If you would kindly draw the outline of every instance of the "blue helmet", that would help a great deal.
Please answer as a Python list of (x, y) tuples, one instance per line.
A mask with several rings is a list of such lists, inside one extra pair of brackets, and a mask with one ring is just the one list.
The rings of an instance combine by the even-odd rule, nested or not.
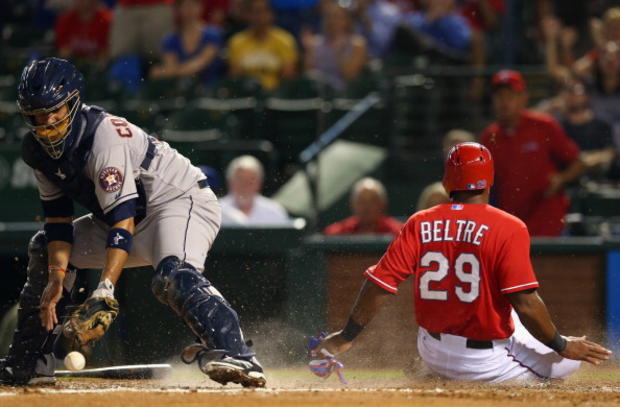
[[(37, 140), (52, 158), (57, 159), (61, 157), (65, 149), (69, 148), (76, 138), (75, 129), (80, 127), (74, 123), (82, 104), (81, 97), (83, 92), (84, 78), (77, 68), (69, 62), (63, 59), (53, 57), (33, 61), (23, 69), (18, 86), (18, 107), (28, 126)], [(63, 113), (52, 123), (48, 123), (50, 115), (58, 112)]]

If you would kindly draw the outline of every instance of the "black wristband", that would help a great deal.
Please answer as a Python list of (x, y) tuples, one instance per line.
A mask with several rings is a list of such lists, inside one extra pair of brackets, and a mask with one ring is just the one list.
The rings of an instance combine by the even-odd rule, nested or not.
[(556, 352), (559, 353), (565, 350), (567, 343), (566, 339), (563, 337), (556, 331), (554, 338), (549, 342), (545, 344), (548, 347), (552, 349)]
[(350, 342), (354, 340), (361, 332), (364, 328), (364, 326), (359, 324), (351, 317), (350, 317), (345, 327), (341, 332), (340, 335), (345, 341)]
[(116, 248), (124, 250), (128, 253), (130, 253), (133, 238), (132, 234), (128, 230), (121, 228), (111, 228), (108, 233), (106, 248)]

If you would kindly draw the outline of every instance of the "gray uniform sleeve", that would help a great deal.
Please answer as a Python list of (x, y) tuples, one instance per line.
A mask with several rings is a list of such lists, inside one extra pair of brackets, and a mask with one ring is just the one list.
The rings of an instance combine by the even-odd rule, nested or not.
[(118, 144), (98, 153), (97, 156), (91, 158), (89, 168), (90, 176), (93, 181), (97, 198), (104, 214), (106, 214), (122, 203), (138, 197), (137, 189), (133, 177), (133, 171), (130, 153), (130, 147), (126, 144)]
[(39, 192), (39, 196), (42, 201), (52, 201), (64, 196), (64, 194), (61, 189), (51, 182), (41, 171), (37, 170), (33, 170), (36, 181), (37, 187)]

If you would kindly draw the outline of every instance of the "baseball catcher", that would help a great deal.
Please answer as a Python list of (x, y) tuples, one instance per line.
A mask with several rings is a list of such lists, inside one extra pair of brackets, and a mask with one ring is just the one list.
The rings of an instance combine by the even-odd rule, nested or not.
[[(29, 64), (24, 69), (18, 85), (18, 107), (30, 130), (23, 140), (22, 159), (33, 169), (45, 218), (44, 228), (31, 239), (28, 249), (29, 258), (27, 282), (21, 292), (18, 324), (8, 356), (0, 362), (0, 383), (14, 385), (54, 381), (54, 351), (83, 350), (103, 336), (120, 311), (113, 289), (125, 267), (151, 266), (155, 269), (150, 289), (157, 299), (172, 308), (199, 340), (194, 359), (201, 370), (213, 380), (223, 384), (232, 382), (251, 387), (265, 386), (263, 370), (242, 334), (237, 313), (203, 274), (207, 254), (219, 230), (221, 218), (220, 206), (201, 171), (168, 145), (146, 134), (143, 130), (124, 119), (107, 113), (101, 108), (83, 104), (83, 75), (68, 61), (56, 58), (46, 58)], [(88, 299), (79, 298), (76, 284), (85, 268), (102, 270), (99, 284)], [(74, 202), (91, 212), (74, 220)]]

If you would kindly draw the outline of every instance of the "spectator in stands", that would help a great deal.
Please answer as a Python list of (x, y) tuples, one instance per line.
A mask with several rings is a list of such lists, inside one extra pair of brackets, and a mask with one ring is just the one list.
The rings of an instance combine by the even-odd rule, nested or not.
[(548, 16), (543, 19), (542, 24), (543, 35), (545, 40), (545, 56), (548, 69), (551, 75), (560, 82), (567, 82), (574, 75), (584, 79), (597, 76), (597, 70), (605, 53), (605, 49), (611, 43), (620, 43), (620, 7), (609, 8), (604, 14), (602, 21), (593, 18), (591, 37), (596, 47), (577, 60), (574, 55), (574, 46), (578, 39), (575, 30), (571, 31), (571, 27), (564, 27), (559, 19), (554, 16)]
[(422, 9), (405, 17), (404, 25), (411, 30), (418, 43), (418, 46), (432, 50), (453, 59), (465, 59), (469, 54), (472, 32), (467, 22), (456, 10), (455, 0), (421, 0)]
[(221, 29), (215, 26), (205, 25), (202, 19), (202, 0), (177, 0), (175, 4), (178, 27), (177, 32), (166, 36), (163, 42), (163, 51), (161, 64), (152, 67), (150, 75), (153, 79), (177, 77), (199, 76), (204, 84), (210, 84), (217, 79), (221, 65), (219, 55), (223, 40)]
[(268, 0), (245, 0), (244, 6), (249, 24), (249, 28), (233, 36), (230, 40), (228, 46), (228, 53), (230, 73), (231, 77), (248, 76), (258, 79), (265, 89), (272, 90), (278, 86), (281, 80), (291, 78), (295, 75), (298, 56), (294, 37), (287, 32), (273, 25), (274, 16)]
[(390, 49), (396, 27), (402, 20), (401, 14), (397, 6), (385, 0), (358, 0), (354, 9), (354, 16), (358, 23), (358, 31), (366, 38), (368, 45), (368, 52), (371, 58), (382, 58)]
[(201, 15), (203, 19), (207, 24), (219, 27), (223, 27), (225, 26), (228, 14), (231, 8), (231, 0), (201, 0), (203, 6)]
[(530, 234), (534, 236), (557, 236), (562, 233), (565, 215), (569, 206), (569, 199), (564, 192), (564, 187), (580, 177), (585, 172), (585, 165), (581, 159), (579, 148), (566, 134), (556, 120), (550, 116), (526, 110), (527, 100), (526, 83), (519, 72), (508, 70), (497, 72), (492, 78), (493, 98), (493, 105), (497, 121), (489, 126), (483, 133), (482, 144), (486, 145), (494, 156), (496, 179), (494, 190), (494, 200), (498, 207), (522, 219), (528, 227)]
[(244, 8), (248, 0), (230, 0), (230, 6), (227, 13), (226, 17), (225, 30), (225, 38), (228, 40), (234, 35), (244, 30), (248, 27), (248, 13)]
[(373, 178), (368, 177), (362, 179), (355, 184), (351, 192), (350, 203), (353, 212), (353, 216), (330, 225), (324, 230), (324, 235), (348, 235), (371, 234), (391, 234), (395, 236), (399, 234), (403, 224), (394, 218), (385, 215), (385, 211), (387, 207), (387, 195), (384, 187), (381, 182)]
[[(461, 7), (461, 14), (468, 22), (471, 29), (471, 57), (472, 65), (482, 72), (488, 63), (488, 49), (495, 49), (491, 45), (492, 41), (487, 40), (489, 33), (498, 28), (503, 13), (505, 9), (504, 0), (465, 0)], [(481, 76), (477, 76), (473, 78), (470, 90), (470, 95), (474, 101), (482, 99), (484, 92), (485, 79)]]
[(173, 6), (174, 0), (118, 0), (114, 13), (114, 18), (111, 29), (110, 38), (110, 58), (114, 59), (130, 55), (140, 55), (150, 61), (154, 61), (160, 56), (161, 48), (161, 43), (165, 35), (174, 30)]
[(571, 84), (567, 85), (562, 92), (566, 111), (560, 122), (569, 137), (575, 141), (582, 152), (582, 159), (590, 171), (601, 173), (608, 168), (615, 156), (615, 150), (613, 140), (613, 128), (609, 123), (597, 117), (590, 107), (590, 98), (584, 83), (575, 79)]
[(275, 12), (276, 18), (276, 24), (293, 35), (298, 39), (303, 30), (310, 30), (315, 32), (319, 29), (320, 17), (320, 6), (321, 0), (271, 0), (270, 3)]
[(244, 155), (233, 159), (226, 169), (226, 178), (229, 194), (220, 199), (222, 207), (222, 225), (254, 226), (285, 225), (289, 223), (288, 215), (280, 204), (260, 194), (263, 185), (264, 173), (263, 167), (258, 159), (249, 155)]
[(55, 42), (58, 55), (63, 58), (88, 62), (102, 66), (106, 64), (108, 53), (108, 39), (110, 26), (112, 19), (112, 12), (97, 0), (74, 0), (72, 8), (59, 16), (55, 26)]
[(315, 71), (319, 73), (321, 78), (332, 87), (339, 90), (344, 89), (349, 82), (357, 77), (364, 67), (367, 60), (367, 51), (366, 42), (362, 36), (353, 33), (350, 11), (335, 3), (328, 3), (323, 8), (323, 29), (321, 35), (314, 35), (306, 30), (302, 36), (302, 41), (304, 48), (304, 66), (307, 71)]
[[(449, 202), (450, 199), (443, 186), (442, 182), (439, 181), (426, 186), (421, 193), (417, 205), (417, 211), (427, 209), (440, 204)], [(474, 134), (468, 131), (460, 129), (453, 129), (446, 133), (442, 141), (442, 163), (449, 151), (454, 145), (465, 142), (472, 142), (477, 140)]]

